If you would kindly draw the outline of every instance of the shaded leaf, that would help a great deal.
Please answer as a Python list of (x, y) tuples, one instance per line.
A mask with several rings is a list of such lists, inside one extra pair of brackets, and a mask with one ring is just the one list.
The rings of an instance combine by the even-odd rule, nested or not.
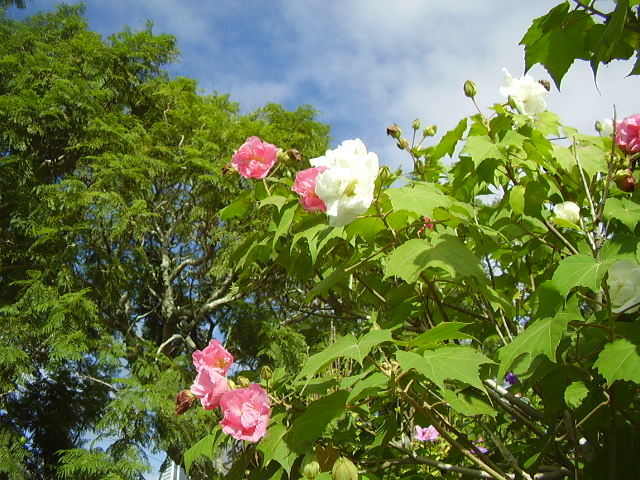
[(628, 380), (640, 384), (640, 354), (637, 346), (626, 339), (618, 339), (606, 345), (595, 362), (594, 366), (606, 380), (609, 385), (618, 380)]

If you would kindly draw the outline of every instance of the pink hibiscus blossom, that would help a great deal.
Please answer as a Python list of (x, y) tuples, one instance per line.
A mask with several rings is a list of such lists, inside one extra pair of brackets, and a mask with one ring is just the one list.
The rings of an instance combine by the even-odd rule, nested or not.
[(234, 357), (221, 344), (218, 340), (211, 340), (205, 349), (194, 351), (192, 355), (193, 362), (197, 372), (200, 372), (204, 369), (209, 369), (221, 375), (225, 375), (230, 366), (234, 362)]
[(211, 369), (205, 368), (197, 374), (196, 378), (190, 390), (193, 395), (200, 399), (201, 403), (205, 410), (210, 410), (219, 406), (223, 395), (230, 390), (226, 377), (219, 373)]
[(427, 441), (432, 442), (438, 440), (440, 435), (436, 428), (431, 425), (428, 427), (424, 428), (420, 426), (416, 425), (415, 429), (416, 431), (415, 438), (420, 441)]
[(275, 145), (265, 142), (255, 136), (248, 138), (244, 144), (240, 147), (232, 157), (231, 165), (243, 176), (247, 178), (264, 178), (268, 173), (276, 161), (278, 149)]
[(316, 179), (318, 174), (328, 169), (326, 166), (319, 166), (300, 171), (296, 175), (295, 182), (291, 189), (300, 195), (300, 202), (303, 208), (309, 212), (319, 211), (326, 212), (327, 208), (326, 204), (320, 198), (315, 192), (316, 184)]
[(628, 153), (635, 153), (640, 152), (640, 114), (636, 114), (625, 118), (616, 124), (616, 129), (615, 142), (620, 148)]
[(223, 419), (220, 423), (224, 432), (239, 440), (247, 440), (251, 442), (256, 442), (266, 434), (266, 429), (269, 421), (270, 411), (270, 403), (266, 392), (263, 388), (256, 384), (250, 384), (248, 388), (231, 390), (223, 395), (220, 401), (220, 405), (223, 411)]

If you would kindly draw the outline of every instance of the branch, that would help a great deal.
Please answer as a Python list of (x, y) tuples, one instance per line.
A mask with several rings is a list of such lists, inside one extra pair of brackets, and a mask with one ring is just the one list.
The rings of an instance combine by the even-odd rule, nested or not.
[[(380, 467), (383, 468), (394, 465), (413, 464), (422, 464), (434, 467), (443, 472), (451, 472), (460, 473), (473, 478), (483, 478), (488, 479), (495, 478), (486, 472), (465, 467), (446, 463), (419, 456), (411, 450), (394, 441), (389, 443), (390, 446), (410, 456), (412, 458), (405, 459), (389, 460), (384, 462)], [(564, 478), (570, 474), (569, 470), (562, 467), (548, 472), (543, 472), (535, 474), (532, 478), (535, 480), (554, 480)], [(516, 474), (507, 474), (508, 479), (516, 479)]]

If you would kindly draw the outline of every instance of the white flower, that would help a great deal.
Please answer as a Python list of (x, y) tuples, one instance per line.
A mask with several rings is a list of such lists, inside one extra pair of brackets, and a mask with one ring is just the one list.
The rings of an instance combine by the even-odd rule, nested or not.
[(601, 123), (601, 128), (600, 133), (602, 137), (610, 137), (614, 134), (614, 129), (612, 119), (604, 119)]
[(505, 67), (503, 69), (505, 80), (505, 86), (500, 87), (500, 93), (507, 98), (511, 97), (515, 103), (520, 112), (531, 115), (545, 111), (547, 107), (543, 97), (548, 93), (547, 89), (530, 75), (526, 75), (519, 79), (514, 79)]
[(374, 153), (368, 152), (363, 142), (359, 139), (345, 141), (337, 148), (333, 150), (328, 150), (324, 156), (309, 160), (313, 167), (325, 166), (329, 168), (316, 176), (315, 192), (326, 205), (327, 209), (326, 213), (330, 216), (329, 222), (330, 226), (342, 226), (351, 222), (359, 215), (367, 211), (373, 200), (375, 179), (377, 178), (379, 167), (378, 156)]
[(626, 313), (632, 313), (637, 311), (640, 305), (634, 307), (627, 310), (631, 306), (640, 302), (640, 265), (634, 262), (627, 260), (619, 260), (612, 265), (608, 271), (608, 284), (612, 309), (613, 313), (619, 313), (623, 311)]
[(565, 202), (555, 205), (553, 210), (557, 218), (565, 220), (575, 224), (579, 224), (580, 218), (580, 207), (576, 203), (568, 201), (570, 202)]

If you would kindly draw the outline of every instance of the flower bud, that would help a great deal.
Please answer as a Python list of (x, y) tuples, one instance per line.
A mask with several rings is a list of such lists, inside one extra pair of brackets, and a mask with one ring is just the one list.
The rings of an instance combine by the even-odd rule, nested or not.
[(281, 162), (285, 162), (289, 160), (289, 156), (286, 152), (281, 149), (278, 149), (276, 153), (276, 161)]
[(424, 129), (423, 134), (426, 137), (430, 137), (434, 136), (437, 132), (437, 128), (438, 129), (436, 125), (429, 125)]
[(415, 119), (412, 124), (413, 131), (414, 130), (419, 130), (420, 128), (421, 123), (419, 119)]
[(394, 123), (388, 127), (386, 131), (387, 135), (388, 135), (395, 139), (400, 139), (402, 135), (402, 131), (398, 125)]
[(358, 480), (358, 471), (355, 465), (348, 459), (344, 457), (339, 457), (336, 461), (333, 466), (331, 474), (333, 480)]
[(573, 202), (567, 201), (554, 206), (553, 210), (557, 218), (576, 224), (580, 223), (581, 211), (580, 206)]
[(602, 122), (600, 122), (599, 120), (595, 122), (594, 126), (595, 130), (599, 133), (602, 132), (603, 128)]
[(635, 191), (636, 186), (637, 182), (632, 173), (630, 169), (620, 170), (616, 171), (615, 180), (616, 184), (620, 190), (629, 193)]
[(176, 399), (176, 407), (175, 414), (179, 415), (187, 411), (192, 405), (195, 402), (196, 398), (189, 390), (182, 390), (177, 394)]
[(464, 84), (463, 90), (466, 97), (470, 98), (474, 98), (476, 96), (477, 92), (477, 87), (473, 81), (470, 80), (466, 80)]
[(387, 165), (383, 165), (380, 169), (378, 174), (378, 178), (383, 182), (389, 178), (391, 174), (391, 172), (388, 166)]
[(403, 137), (404, 138), (400, 138), (397, 142), (397, 147), (402, 150), (408, 148), (409, 144), (407, 139)]
[(272, 378), (273, 374), (272, 369), (267, 365), (264, 366), (260, 368), (260, 377), (265, 380), (268, 380)]
[(320, 472), (320, 465), (316, 458), (315, 453), (308, 453), (304, 458), (301, 465), (301, 472), (304, 477), (311, 480), (315, 478)]
[(236, 379), (237, 383), (243, 388), (247, 388), (251, 382), (250, 381), (249, 379), (243, 376), (237, 376)]

